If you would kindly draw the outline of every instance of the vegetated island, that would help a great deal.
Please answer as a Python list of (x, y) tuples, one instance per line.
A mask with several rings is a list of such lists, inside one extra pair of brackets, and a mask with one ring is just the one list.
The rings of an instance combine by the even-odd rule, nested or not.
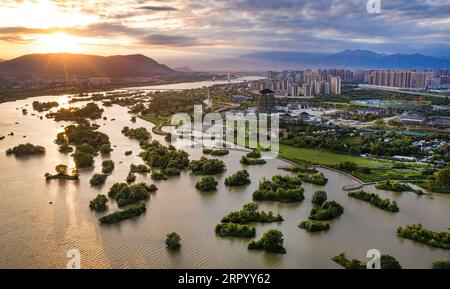
[(243, 186), (247, 185), (251, 183), (251, 181), (249, 177), (250, 176), (247, 170), (241, 170), (230, 176), (226, 178), (224, 184), (229, 187), (236, 186)]
[(116, 201), (119, 207), (121, 207), (141, 201), (149, 199), (150, 193), (155, 192), (158, 188), (154, 184), (150, 185), (143, 183), (135, 184), (131, 186), (125, 183), (116, 183), (109, 189), (108, 196)]
[(42, 155), (46, 153), (46, 151), (44, 147), (36, 145), (34, 145), (30, 143), (25, 143), (27, 144), (21, 144), (12, 148), (8, 149), (6, 152), (7, 155), (13, 154), (16, 156), (36, 155)]
[(209, 176), (205, 176), (207, 177), (204, 177), (199, 181), (195, 184), (196, 189), (202, 192), (205, 192), (212, 191), (216, 190), (218, 183), (215, 179), (216, 178)]
[(266, 223), (275, 222), (280, 222), (284, 220), (280, 214), (274, 215), (272, 211), (266, 212), (259, 210), (259, 205), (253, 201), (249, 203), (245, 204), (241, 210), (232, 212), (223, 217), (221, 221), (223, 223), (233, 223), (242, 224), (254, 222)]
[(222, 173), (225, 169), (226, 168), (225, 164), (222, 160), (214, 159), (209, 159), (205, 157), (201, 157), (200, 160), (193, 160), (191, 161), (189, 166), (193, 174), (198, 175), (214, 175)]
[[(366, 263), (360, 261), (355, 259), (351, 260), (347, 259), (344, 252), (339, 254), (331, 259), (346, 269), (367, 269), (367, 267)], [(389, 255), (381, 255), (380, 260), (380, 265), (381, 269), (391, 270), (396, 269), (402, 269), (402, 268), (399, 262), (393, 257)]]
[(256, 230), (253, 226), (241, 224), (231, 223), (221, 223), (216, 225), (215, 230), (216, 234), (222, 237), (235, 237), (248, 238), (252, 238), (256, 236)]
[(253, 250), (264, 250), (268, 252), (281, 254), (285, 254), (287, 250), (283, 247), (284, 239), (282, 232), (278, 230), (273, 229), (264, 233), (264, 234), (261, 239), (257, 241), (253, 240), (249, 243), (248, 248), (248, 249)]
[(107, 209), (107, 205), (108, 199), (105, 195), (99, 194), (94, 199), (90, 201), (90, 206), (89, 204), (90, 209), (91, 209), (98, 212), (103, 212)]
[(392, 181), (387, 181), (385, 182), (376, 184), (375, 186), (377, 189), (390, 191), (399, 192), (404, 192), (408, 191), (410, 192), (414, 192), (418, 194), (424, 194), (422, 190), (416, 190), (414, 189), (410, 186), (409, 185), (400, 183), (396, 181), (390, 182)]
[(110, 224), (114, 223), (140, 215), (146, 211), (146, 207), (145, 202), (141, 204), (135, 205), (131, 205), (124, 210), (115, 212), (99, 218), (99, 222), (102, 224)]
[(293, 177), (276, 175), (272, 177), (272, 181), (264, 180), (260, 181), (259, 188), (253, 194), (253, 199), (263, 201), (263, 200), (268, 201), (287, 202), (299, 202), (304, 200), (304, 189), (300, 186), (302, 183), (300, 179), (296, 177)]
[(420, 224), (412, 224), (405, 227), (397, 227), (397, 236), (419, 242), (427, 245), (431, 247), (440, 248), (446, 250), (450, 250), (450, 233), (446, 232), (435, 232), (427, 229)]
[(400, 210), (399, 209), (396, 202), (391, 200), (387, 198), (386, 199), (382, 199), (377, 195), (373, 193), (368, 193), (362, 190), (357, 190), (359, 191), (352, 191), (348, 193), (348, 196), (354, 198), (361, 200), (381, 209), (392, 212), (397, 212)]
[(77, 169), (76, 168), (72, 169), (72, 170), (71, 174), (69, 174), (67, 165), (60, 164), (55, 167), (56, 174), (54, 175), (49, 174), (51, 173), (46, 173), (45, 176), (46, 180), (58, 179), (59, 180), (78, 180), (79, 178), (79, 173)]

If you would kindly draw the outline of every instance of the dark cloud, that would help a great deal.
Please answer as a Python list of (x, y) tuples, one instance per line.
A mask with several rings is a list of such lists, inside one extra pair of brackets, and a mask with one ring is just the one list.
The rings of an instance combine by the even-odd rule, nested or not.
[(141, 39), (143, 44), (153, 45), (158, 46), (195, 46), (199, 45), (199, 43), (197, 39), (193, 37), (186, 36), (180, 35), (156, 34), (150, 34), (145, 36)]
[(147, 6), (149, 5), (145, 6), (138, 7), (138, 9), (146, 10), (157, 11), (176, 11), (177, 9), (173, 7), (169, 6)]

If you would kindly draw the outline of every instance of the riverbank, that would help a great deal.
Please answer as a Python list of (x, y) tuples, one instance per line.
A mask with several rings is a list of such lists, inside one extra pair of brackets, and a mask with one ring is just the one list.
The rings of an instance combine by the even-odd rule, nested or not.
[(182, 83), (190, 83), (208, 80), (212, 76), (207, 76), (193, 79), (191, 78), (187, 79), (183, 79), (171, 80), (163, 82), (158, 81), (133, 83), (122, 83), (110, 84), (106, 86), (96, 87), (92, 87), (84, 89), (78, 88), (69, 88), (56, 91), (49, 89), (24, 90), (22, 91), (0, 91), (0, 103), (12, 101), (21, 100), (33, 97), (44, 96), (58, 96), (68, 94), (94, 93), (101, 92), (110, 92), (119, 89), (124, 89), (128, 88), (149, 86), (166, 85)]
[(152, 132), (158, 135), (161, 135), (164, 136), (168, 134), (161, 129), (165, 126), (171, 125), (170, 124), (169, 119), (167, 118), (154, 115), (143, 115), (145, 116), (140, 116), (140, 118), (146, 121), (150, 122), (154, 124), (154, 127), (152, 128)]

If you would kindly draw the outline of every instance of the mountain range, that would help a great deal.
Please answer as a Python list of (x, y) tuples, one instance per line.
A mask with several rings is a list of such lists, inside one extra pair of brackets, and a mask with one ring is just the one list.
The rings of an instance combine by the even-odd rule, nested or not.
[(192, 70), (259, 70), (304, 68), (308, 67), (313, 68), (354, 68), (377, 69), (406, 69), (415, 70), (438, 69), (450, 69), (450, 60), (433, 57), (420, 54), (381, 54), (367, 50), (346, 50), (339, 53), (332, 54), (299, 52), (281, 52), (277, 51), (269, 52), (259, 52), (243, 55), (237, 58), (219, 59), (191, 65)]
[(102, 56), (78, 54), (57, 53), (55, 54), (32, 54), (26, 55), (10, 60), (0, 62), (0, 75), (6, 76), (23, 77), (37, 76), (44, 77), (51, 77), (68, 75), (72, 76), (91, 77), (99, 76), (118, 77), (152, 76), (159, 75), (174, 75), (180, 73), (164, 65), (157, 62), (153, 59), (140, 54), (128, 55)]

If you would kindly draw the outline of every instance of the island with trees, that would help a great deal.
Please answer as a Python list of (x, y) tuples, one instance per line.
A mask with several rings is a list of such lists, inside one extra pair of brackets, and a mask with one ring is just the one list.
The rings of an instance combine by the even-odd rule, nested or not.
[(318, 221), (327, 220), (331, 220), (343, 214), (344, 210), (344, 209), (341, 205), (334, 201), (330, 201), (328, 202), (324, 202), (322, 205), (312, 209), (310, 213), (309, 219), (312, 220)]
[(207, 154), (213, 156), (224, 156), (229, 154), (229, 150), (227, 149), (215, 149), (205, 148), (202, 150), (203, 154)]
[(296, 177), (284, 176), (277, 175), (272, 177), (272, 181), (266, 180), (264, 179), (260, 181), (259, 188), (253, 194), (253, 199), (263, 201), (292, 202), (299, 202), (304, 200), (304, 190), (301, 186), (302, 183), (300, 179)]
[(364, 201), (374, 206), (387, 211), (393, 212), (397, 212), (400, 210), (399, 209), (396, 202), (389, 199), (383, 199), (381, 198), (377, 195), (373, 193), (368, 193), (362, 190), (358, 190), (360, 191), (352, 191), (348, 193), (348, 196), (354, 198)]
[(58, 179), (59, 180), (78, 180), (79, 178), (79, 173), (77, 169), (76, 168), (72, 169), (72, 171), (70, 175), (69, 173), (68, 166), (63, 164), (60, 164), (55, 167), (56, 174), (54, 175), (47, 173), (45, 175), (46, 180)]
[(139, 155), (147, 165), (154, 169), (160, 169), (159, 173), (158, 171), (153, 171), (152, 175), (152, 179), (158, 180), (162, 180), (166, 179), (171, 176), (176, 176), (180, 174), (181, 170), (188, 168), (190, 163), (189, 158), (189, 154), (182, 150), (178, 150), (172, 146), (165, 146), (161, 145), (158, 141), (153, 141), (147, 145), (144, 151)]
[(388, 180), (388, 181), (376, 184), (375, 186), (377, 189), (390, 191), (397, 192), (407, 192), (405, 191), (411, 192), (415, 192), (419, 194), (423, 194), (424, 193), (420, 190), (416, 190), (414, 189), (410, 186), (406, 184), (403, 184), (397, 181), (392, 181), (392, 182)]
[(113, 160), (104, 160), (102, 163), (102, 173), (105, 174), (111, 174), (113, 171), (115, 167), (115, 164)]
[(98, 186), (104, 184), (108, 176), (107, 174), (94, 174), (90, 180), (91, 187), (92, 186)]
[(278, 230), (274, 229), (273, 229), (264, 233), (260, 240), (256, 240), (258, 241), (253, 240), (249, 243), (248, 248), (248, 249), (253, 250), (264, 250), (268, 252), (281, 254), (285, 254), (287, 250), (283, 247), (284, 239), (282, 232)]
[(125, 126), (122, 130), (121, 132), (126, 136), (131, 139), (135, 139), (140, 141), (147, 140), (151, 138), (151, 136), (150, 132), (148, 132), (146, 128), (142, 127), (137, 128), (135, 129)]
[(180, 248), (181, 246), (181, 237), (175, 232), (171, 232), (173, 233), (167, 234), (166, 238), (165, 243), (168, 249), (172, 250), (176, 250)]
[(104, 110), (99, 108), (97, 104), (93, 102), (86, 104), (83, 108), (74, 107), (66, 108), (62, 108), (56, 112), (47, 114), (47, 118), (54, 118), (55, 121), (77, 121), (85, 119), (89, 119), (93, 120), (101, 118)]
[(280, 222), (284, 220), (280, 214), (274, 215), (272, 211), (266, 212), (259, 210), (259, 205), (253, 201), (249, 203), (245, 204), (241, 210), (232, 212), (223, 217), (221, 221), (223, 223), (229, 223), (244, 224), (254, 222), (266, 223), (275, 222)]
[(53, 108), (54, 107), (58, 107), (59, 105), (59, 103), (55, 101), (51, 102), (45, 102), (33, 101), (32, 104), (33, 109), (39, 112), (47, 111)]
[(242, 170), (235, 173), (235, 174), (230, 176), (226, 178), (224, 184), (229, 187), (236, 186), (243, 186), (247, 185), (251, 183), (251, 181), (249, 177), (250, 176), (247, 170)]
[(420, 243), (425, 244), (431, 247), (440, 248), (446, 250), (450, 250), (450, 233), (446, 232), (435, 232), (427, 229), (420, 224), (412, 224), (405, 227), (397, 227), (397, 236), (419, 242)]
[(330, 224), (329, 222), (321, 221), (308, 220), (306, 221), (302, 221), (299, 225), (298, 227), (302, 229), (304, 229), (309, 232), (317, 232), (327, 230), (330, 228)]
[(189, 166), (193, 174), (198, 175), (214, 175), (222, 173), (225, 169), (226, 168), (225, 164), (222, 160), (214, 159), (209, 159), (205, 157), (201, 157), (200, 160), (193, 160), (191, 161)]
[(41, 155), (42, 155), (46, 153), (46, 149), (42, 146), (34, 145), (30, 143), (25, 143), (27, 144), (21, 144), (7, 150), (6, 153), (8, 155), (12, 154), (16, 156)]
[(235, 237), (248, 238), (252, 238), (256, 236), (256, 230), (253, 226), (241, 224), (231, 223), (221, 223), (217, 225), (216, 224), (215, 230), (216, 234), (222, 237)]
[(108, 199), (105, 195), (99, 194), (97, 197), (90, 201), (90, 206), (89, 204), (90, 209), (91, 209), (98, 212), (103, 212), (107, 209), (107, 205)]
[(241, 164), (246, 165), (263, 165), (267, 163), (266, 160), (262, 159), (249, 158), (245, 156), (242, 156), (240, 162)]
[(157, 190), (156, 186), (148, 185), (144, 183), (140, 183), (132, 185), (131, 186), (126, 183), (116, 183), (109, 189), (108, 196), (116, 201), (119, 207), (125, 206), (131, 204), (141, 201), (149, 199), (151, 193)]
[(325, 191), (319, 190), (320, 191), (315, 191), (313, 194), (311, 202), (315, 205), (320, 206), (327, 200), (327, 193)]
[[(346, 258), (345, 253), (340, 253), (340, 254), (332, 258), (332, 260), (346, 269), (367, 269), (367, 267), (366, 263), (355, 259), (350, 260)], [(380, 258), (380, 268), (386, 270), (402, 269), (402, 268), (399, 262), (393, 257), (389, 255), (385, 254), (383, 254)]]
[(320, 173), (313, 174), (305, 173), (299, 173), (298, 175), (304, 182), (309, 183), (320, 186), (323, 186), (327, 184), (328, 180), (321, 171)]
[(140, 203), (142, 204), (132, 205), (128, 207), (124, 210), (115, 212), (99, 218), (99, 222), (102, 224), (110, 224), (114, 223), (137, 216), (141, 215), (142, 214), (146, 211), (146, 207), (145, 203)]
[(205, 176), (207, 177), (204, 177), (199, 181), (195, 184), (196, 189), (202, 192), (205, 192), (212, 191), (216, 190), (218, 183), (215, 179), (216, 178), (209, 176)]

